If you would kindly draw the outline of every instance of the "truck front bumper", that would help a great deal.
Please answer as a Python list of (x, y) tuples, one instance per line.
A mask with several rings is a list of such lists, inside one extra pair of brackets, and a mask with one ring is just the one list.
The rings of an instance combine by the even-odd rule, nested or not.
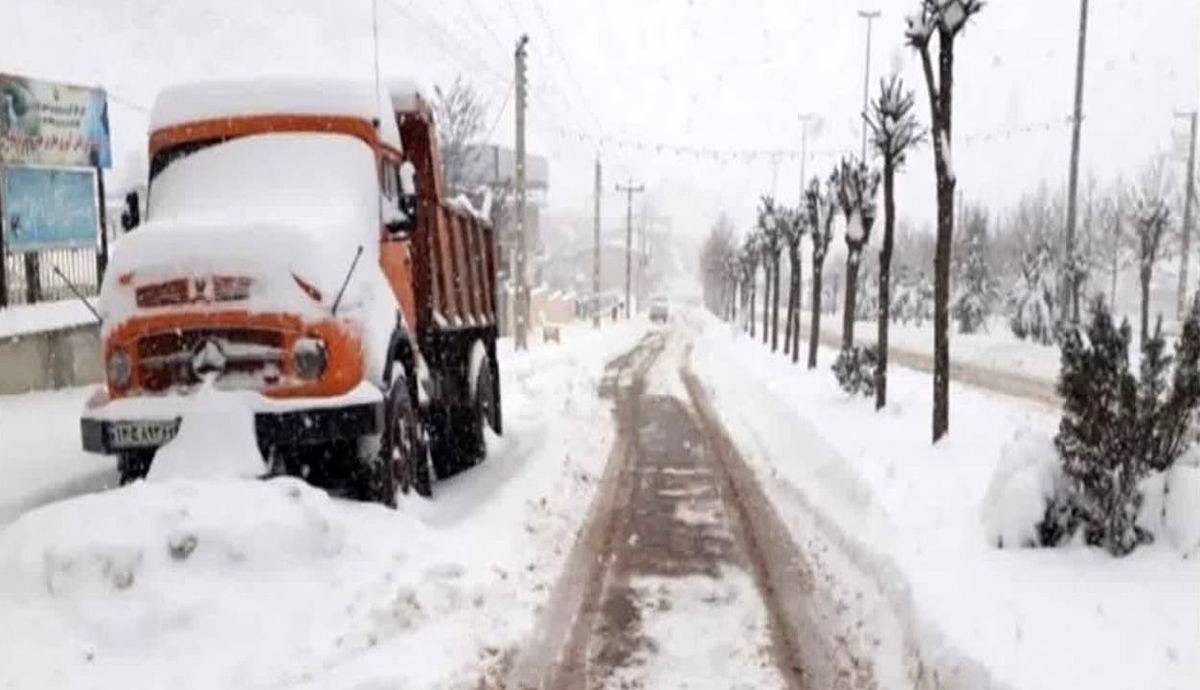
[[(363, 382), (344, 395), (326, 398), (273, 399), (251, 391), (236, 392), (254, 413), (254, 426), (258, 447), (264, 451), (274, 446), (310, 445), (340, 440), (349, 440), (380, 433), (384, 425), (384, 405), (381, 390), (367, 382)], [(106, 391), (100, 386), (88, 401), (81, 419), (82, 446), (85, 451), (106, 454), (156, 449), (173, 439), (187, 415), (187, 397), (178, 395), (152, 396), (133, 398), (109, 399)]]

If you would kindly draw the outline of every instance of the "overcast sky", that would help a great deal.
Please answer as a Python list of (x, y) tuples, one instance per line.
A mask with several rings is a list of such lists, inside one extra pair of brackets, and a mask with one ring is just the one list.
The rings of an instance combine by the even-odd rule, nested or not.
[[(531, 36), (530, 149), (551, 158), (551, 207), (590, 215), (593, 158), (599, 149), (605, 166), (605, 216), (623, 218), (623, 200), (611, 191), (617, 178), (645, 182), (658, 212), (672, 215), (676, 231), (701, 235), (721, 209), (748, 225), (758, 194), (772, 191), (791, 203), (797, 195), (800, 161), (719, 162), (618, 146), (619, 139), (723, 150), (800, 149), (799, 112), (815, 113), (821, 125), (810, 130), (808, 174), (827, 174), (836, 151), (858, 151), (866, 36), (860, 6), (882, 11), (873, 31), (871, 91), (880, 77), (898, 71), (918, 94), (919, 116), (928, 121), (927, 101), (914, 54), (903, 45), (903, 16), (918, 0), (658, 0), (378, 0), (383, 71), (410, 75), (428, 86), (464, 73), (490, 101), (492, 118), (507, 99), (493, 138), (512, 143), (512, 101), (504, 97), (511, 78), (513, 41), (522, 30)], [(0, 0), (0, 23), (7, 27), (0, 70), (109, 87), (119, 177), (133, 175), (145, 143), (145, 108), (162, 85), (171, 81), (264, 73), (371, 74), (371, 0), (220, 0), (181, 2), (150, 0)], [(964, 195), (1000, 208), (1042, 181), (1061, 185), (1066, 175), (1079, 3), (1073, 0), (991, 0), (957, 43), (955, 103), (955, 161)], [(1082, 163), (1103, 180), (1135, 170), (1184, 130), (1171, 110), (1196, 108), (1200, 91), (1200, 0), (1091, 0)], [(915, 154), (899, 184), (899, 212), (920, 223), (933, 218), (932, 165), (927, 147)]]

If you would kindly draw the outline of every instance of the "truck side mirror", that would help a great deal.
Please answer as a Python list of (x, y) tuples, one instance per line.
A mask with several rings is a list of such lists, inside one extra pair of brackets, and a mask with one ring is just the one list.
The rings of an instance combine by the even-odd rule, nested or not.
[(129, 232), (140, 224), (140, 210), (139, 193), (135, 190), (129, 192), (125, 197), (125, 208), (122, 213), (121, 218), (121, 224), (124, 231)]
[(399, 191), (396, 209), (388, 209), (392, 212), (385, 215), (385, 226), (391, 234), (396, 235), (410, 233), (416, 227), (418, 204), (415, 181), (416, 170), (411, 161), (404, 160), (399, 167)]
[[(383, 206), (383, 224), (389, 235), (402, 239), (415, 229), (415, 213), (409, 213), (386, 202)], [(404, 202), (402, 197), (399, 205), (403, 206)], [(415, 211), (415, 202), (413, 206)]]

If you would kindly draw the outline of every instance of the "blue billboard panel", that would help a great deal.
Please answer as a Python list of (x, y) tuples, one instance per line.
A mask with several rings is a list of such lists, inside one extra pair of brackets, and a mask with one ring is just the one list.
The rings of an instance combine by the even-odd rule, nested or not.
[(10, 252), (24, 252), (56, 247), (95, 247), (98, 235), (99, 221), (95, 172), (91, 170), (12, 167), (3, 169), (3, 187), (0, 191), (0, 205), (3, 209), (3, 247)]

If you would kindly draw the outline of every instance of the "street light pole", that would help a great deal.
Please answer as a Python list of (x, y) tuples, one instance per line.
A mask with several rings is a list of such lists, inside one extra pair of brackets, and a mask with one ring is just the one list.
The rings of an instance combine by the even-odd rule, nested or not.
[(1197, 111), (1184, 112), (1176, 111), (1174, 114), (1176, 118), (1186, 118), (1190, 124), (1186, 178), (1186, 183), (1181, 248), (1181, 261), (1179, 281), (1179, 289), (1177, 309), (1180, 321), (1186, 318), (1190, 304), (1187, 298), (1188, 280), (1188, 265), (1190, 261), (1190, 242), (1192, 231), (1192, 208), (1194, 203), (1195, 189), (1195, 164), (1198, 118)]
[(632, 202), (633, 194), (644, 192), (644, 185), (640, 184), (635, 186), (631, 178), (626, 185), (616, 185), (616, 191), (623, 192), (627, 195), (627, 219), (626, 252), (625, 299), (625, 319), (630, 319), (632, 312), (631, 301), (632, 261)]
[[(873, 21), (881, 15), (879, 10), (871, 11), (859, 10), (858, 15), (867, 20), (866, 55), (864, 74), (864, 83), (862, 112), (865, 113), (868, 107), (870, 72), (871, 35)], [(862, 125), (862, 147), (861, 152), (862, 160), (866, 161), (867, 133), (867, 128), (865, 119), (863, 119)]]
[(807, 148), (808, 128), (809, 124), (816, 116), (811, 113), (801, 113), (797, 116), (801, 123), (802, 129), (802, 140), (800, 180), (800, 205), (803, 206), (806, 181), (806, 170)]
[(1072, 126), (1071, 155), (1069, 169), (1066, 229), (1064, 258), (1067, 268), (1063, 278), (1061, 302), (1062, 315), (1065, 320), (1071, 323), (1077, 323), (1079, 319), (1078, 277), (1075, 262), (1076, 211), (1079, 168), (1079, 158), (1081, 130), (1088, 7), (1088, 0), (1081, 0), (1080, 19), (1077, 48), (1077, 55)]

